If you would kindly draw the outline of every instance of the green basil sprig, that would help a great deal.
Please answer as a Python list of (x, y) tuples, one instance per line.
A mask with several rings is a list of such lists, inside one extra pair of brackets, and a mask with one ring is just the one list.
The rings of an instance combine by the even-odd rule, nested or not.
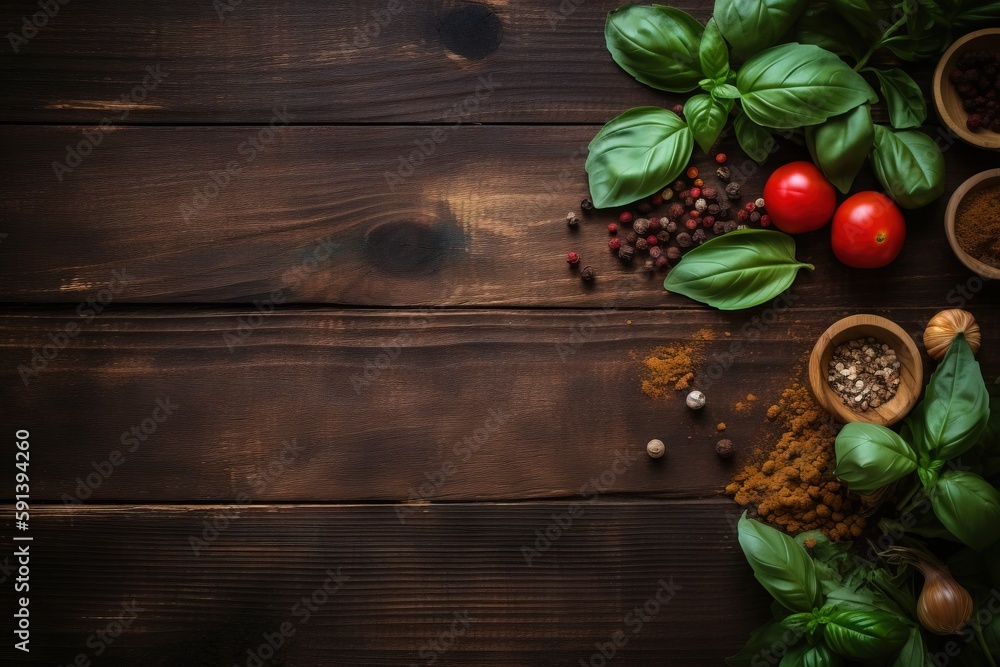
[(926, 119), (927, 107), (923, 94), (920, 88), (907, 73), (897, 68), (883, 70), (871, 68), (879, 80), (881, 89), (887, 105), (892, 126), (897, 129), (906, 129), (920, 127)]
[(699, 22), (687, 13), (671, 7), (656, 5), (648, 6), (635, 5), (623, 7), (609, 13), (605, 28), (606, 45), (616, 63), (640, 82), (661, 90), (682, 93), (695, 89), (704, 75), (701, 69), (699, 49), (703, 28)]
[(858, 40), (858, 31), (827, 4), (810, 4), (796, 24), (794, 36), (796, 42), (815, 45), (842, 56), (850, 57), (859, 62), (866, 52), (865, 44)]
[(941, 475), (937, 482), (929, 492), (930, 501), (935, 514), (944, 526), (964, 543), (974, 549), (981, 551), (1000, 541), (1000, 492), (980, 476), (969, 472), (950, 470)]
[(921, 207), (932, 202), (945, 191), (945, 166), (943, 154), (931, 138), (915, 130), (894, 131), (876, 124), (874, 146), (870, 157), (876, 176), (889, 195), (901, 206), (908, 209)]
[(707, 153), (720, 135), (728, 120), (729, 111), (732, 106), (732, 100), (726, 100), (721, 102), (706, 94), (700, 94), (691, 97), (684, 106), (684, 116), (693, 135), (701, 149)]
[(864, 78), (833, 53), (812, 45), (791, 43), (770, 48), (749, 59), (737, 73), (736, 86), (740, 90), (742, 109), (752, 121), (764, 126), (778, 129), (802, 127), (819, 124), (833, 116), (845, 113), (866, 102), (877, 102), (877, 97)]
[(803, 547), (786, 534), (762, 523), (748, 519), (745, 513), (738, 523), (739, 543), (759, 582), (784, 607), (794, 612), (809, 612), (820, 605), (822, 600), (813, 562)]
[(851, 491), (862, 494), (872, 493), (887, 485), (915, 471), (918, 467), (916, 453), (899, 435), (884, 426), (860, 422), (846, 424), (838, 435), (835, 445), (837, 462), (834, 474), (847, 483)]
[(823, 172), (826, 178), (845, 194), (850, 190), (873, 145), (874, 139), (874, 127), (871, 117), (869, 105), (864, 104), (845, 114), (833, 117), (819, 125), (807, 127), (805, 134), (807, 147), (815, 162)]
[(722, 34), (733, 47), (734, 55), (740, 58), (745, 58), (777, 43), (792, 26), (807, 4), (807, 0), (715, 0), (714, 16)]
[(740, 114), (734, 122), (734, 132), (741, 149), (752, 159), (760, 163), (764, 162), (776, 146), (775, 142), (770, 131), (749, 119), (745, 114)]
[(747, 308), (762, 304), (777, 296), (791, 285), (800, 268), (813, 269), (813, 265), (799, 262), (794, 258), (795, 242), (790, 236), (775, 231), (748, 229), (739, 230), (712, 239), (687, 253), (668, 274), (664, 282), (666, 290), (684, 295), (722, 310), (733, 310)]
[(589, 153), (585, 167), (589, 177), (590, 189), (595, 206), (600, 208), (627, 204), (654, 193), (676, 178), (686, 166), (692, 153), (693, 139), (690, 129), (674, 112), (657, 107), (639, 107), (630, 110), (607, 123), (589, 144)]
[(699, 58), (701, 69), (705, 76), (718, 82), (724, 83), (730, 73), (729, 54), (728, 47), (718, 27), (716, 20), (712, 18), (707, 23), (701, 38), (699, 49)]
[(870, 664), (886, 659), (898, 653), (906, 643), (909, 637), (909, 628), (896, 616), (882, 611), (866, 611), (844, 610), (832, 612), (823, 628), (823, 639), (833, 651), (846, 658)]

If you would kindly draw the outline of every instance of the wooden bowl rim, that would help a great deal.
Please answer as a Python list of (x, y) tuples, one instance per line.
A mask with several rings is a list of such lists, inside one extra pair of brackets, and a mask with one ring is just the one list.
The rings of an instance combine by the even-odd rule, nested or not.
[(979, 172), (962, 183), (952, 194), (947, 205), (944, 218), (946, 235), (950, 246), (958, 259), (970, 270), (984, 278), (1000, 279), (1000, 269), (991, 266), (970, 255), (962, 248), (958, 242), (955, 229), (958, 207), (967, 194), (975, 188), (988, 182), (994, 180), (1000, 183), (1000, 167)]
[[(865, 422), (889, 426), (898, 422), (910, 412), (920, 398), (923, 382), (923, 364), (919, 349), (911, 336), (895, 322), (881, 316), (870, 314), (856, 314), (841, 319), (829, 326), (817, 340), (810, 356), (809, 365), (810, 387), (817, 402), (840, 422)], [(828, 362), (835, 347), (844, 341), (862, 337), (862, 335), (880, 339), (894, 348), (901, 364), (901, 371), (907, 369), (908, 373), (900, 372), (901, 384), (895, 396), (886, 403), (865, 413), (855, 412), (843, 403), (826, 380)], [(867, 329), (867, 332), (855, 332), (856, 329)]]
[(990, 36), (1000, 36), (1000, 28), (986, 28), (968, 33), (955, 41), (945, 52), (939, 60), (934, 73), (932, 83), (932, 92), (937, 113), (942, 122), (964, 142), (977, 147), (992, 150), (1000, 150), (1000, 133), (974, 133), (967, 128), (963, 120), (954, 118), (948, 111), (944, 104), (943, 88), (947, 84), (945, 71), (948, 65), (954, 58), (959, 50), (976, 40)]

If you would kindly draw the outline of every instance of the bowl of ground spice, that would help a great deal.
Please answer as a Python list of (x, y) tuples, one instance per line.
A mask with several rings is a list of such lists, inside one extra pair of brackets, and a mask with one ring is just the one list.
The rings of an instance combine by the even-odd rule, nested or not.
[(1000, 168), (977, 173), (958, 187), (949, 200), (945, 215), (946, 234), (954, 253), (965, 266), (983, 278), (1000, 279)]
[(954, 42), (939, 61), (933, 78), (932, 89), (936, 110), (942, 122), (963, 141), (974, 146), (996, 150), (1000, 148), (1000, 114), (994, 98), (1000, 94), (1000, 80), (996, 77), (1000, 68), (1000, 29), (990, 28), (969, 33)]
[(810, 358), (809, 367), (810, 387), (819, 405), (841, 422), (866, 422), (889, 426), (901, 420), (916, 405), (923, 383), (923, 364), (915, 341), (900, 327), (890, 320), (875, 315), (859, 314), (842, 319), (830, 326), (817, 340)]

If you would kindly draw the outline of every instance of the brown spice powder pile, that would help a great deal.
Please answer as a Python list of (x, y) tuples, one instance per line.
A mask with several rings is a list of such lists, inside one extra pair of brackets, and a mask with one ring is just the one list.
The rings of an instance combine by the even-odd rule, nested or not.
[(715, 338), (711, 331), (703, 329), (695, 334), (690, 342), (680, 342), (658, 347), (648, 356), (642, 360), (647, 373), (642, 381), (642, 391), (651, 398), (659, 398), (672, 391), (679, 391), (691, 388), (695, 376), (694, 367), (701, 357), (700, 352), (704, 342)]
[(784, 391), (779, 402), (768, 409), (768, 418), (779, 422), (786, 429), (764, 462), (749, 465), (736, 475), (725, 490), (741, 506), (755, 507), (759, 518), (793, 535), (804, 531), (819, 530), (835, 541), (860, 537), (867, 520), (858, 514), (854, 502), (848, 498), (847, 489), (831, 474), (835, 464), (834, 442), (836, 434), (826, 420), (828, 415), (816, 403), (807, 387), (796, 384)]
[(964, 197), (957, 210), (955, 226), (956, 239), (961, 247), (972, 256), (993, 267), (1000, 268), (1000, 187), (994, 185), (975, 188)]

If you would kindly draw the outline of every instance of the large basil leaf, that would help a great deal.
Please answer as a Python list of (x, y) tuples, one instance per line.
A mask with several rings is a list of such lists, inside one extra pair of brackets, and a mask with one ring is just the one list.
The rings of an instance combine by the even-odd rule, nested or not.
[(910, 634), (907, 641), (893, 663), (891, 667), (924, 667), (929, 663), (930, 657), (924, 644), (922, 634), (919, 627), (914, 627), (910, 629)]
[(784, 646), (787, 650), (803, 641), (802, 637), (793, 631), (787, 629), (779, 622), (772, 620), (759, 628), (752, 633), (743, 649), (737, 654), (726, 659), (726, 664), (730, 667), (758, 667), (763, 662), (767, 663), (764, 656), (772, 656), (776, 646)]
[(873, 3), (866, 0), (829, 0), (830, 4), (838, 14), (853, 25), (856, 30), (863, 36), (871, 38), (877, 38), (881, 36), (879, 26), (878, 3)]
[(871, 493), (917, 470), (917, 457), (911, 447), (895, 432), (881, 425), (859, 422), (846, 424), (836, 438), (835, 446), (837, 463), (833, 474), (848, 484), (851, 491), (862, 494)]
[(736, 86), (740, 91), (743, 110), (753, 121), (766, 127), (779, 128), (795, 128), (818, 124), (833, 116), (844, 113), (866, 102), (877, 102), (877, 96), (861, 75), (854, 71), (835, 54), (814, 45), (792, 43), (774, 47), (758, 54), (746, 62), (737, 75)]
[(871, 117), (869, 105), (864, 104), (851, 111), (831, 118), (819, 125), (807, 127), (805, 131), (806, 144), (810, 153), (823, 172), (826, 178), (845, 194), (850, 190), (855, 179), (868, 156), (874, 141), (874, 127)]
[(841, 658), (832, 652), (823, 644), (818, 644), (811, 646), (807, 644), (801, 644), (788, 650), (780, 662), (778, 667), (837, 667), (842, 664)]
[(795, 27), (794, 37), (796, 42), (815, 45), (842, 56), (850, 57), (857, 62), (867, 53), (867, 45), (858, 40), (858, 31), (833, 9), (824, 3), (810, 3)]
[(714, 17), (722, 34), (733, 47), (734, 54), (739, 58), (745, 58), (777, 43), (782, 36), (790, 29), (807, 4), (807, 0), (715, 0)]
[(804, 549), (789, 536), (776, 529), (746, 518), (745, 512), (738, 524), (738, 539), (745, 555), (754, 572), (756, 578), (777, 602), (793, 612), (810, 612), (822, 602), (813, 562)]
[(630, 110), (607, 123), (589, 144), (589, 153), (585, 167), (589, 177), (590, 190), (595, 206), (602, 208), (627, 204), (654, 193), (676, 178), (686, 166), (691, 156), (693, 141), (690, 129), (674, 112), (657, 107), (638, 107)]
[(639, 81), (660, 90), (683, 93), (695, 89), (703, 75), (699, 61), (699, 46), (703, 29), (700, 23), (688, 14), (675, 8), (657, 5), (648, 6), (634, 5), (620, 8), (609, 13), (604, 30), (607, 47), (616, 63)]
[(957, 16), (954, 21), (954, 29), (956, 33), (968, 32), (979, 28), (994, 27), (1000, 22), (1000, 2), (982, 2), (982, 0), (967, 0), (962, 5)]
[(734, 129), (737, 140), (742, 150), (752, 159), (759, 163), (764, 162), (775, 147), (775, 142), (770, 131), (749, 119), (745, 114), (740, 114), (734, 122)]
[(831, 615), (824, 628), (824, 638), (830, 649), (844, 657), (868, 664), (889, 658), (901, 650), (909, 638), (909, 630), (905, 623), (893, 614), (877, 611), (860, 611), (846, 610), (835, 612)]
[(907, 73), (899, 69), (894, 68), (886, 70), (872, 69), (880, 81), (880, 86), (888, 108), (892, 126), (898, 129), (916, 128), (920, 126), (926, 118), (927, 110), (926, 103), (919, 87)]
[(684, 116), (695, 139), (702, 150), (708, 153), (722, 131), (728, 119), (729, 110), (732, 106), (732, 101), (721, 102), (714, 99), (710, 95), (700, 94), (691, 97), (684, 106)]
[(941, 475), (938, 481), (929, 492), (931, 504), (935, 514), (945, 527), (965, 544), (980, 551), (1000, 541), (1000, 492), (981, 477), (973, 473), (951, 470)]
[(892, 198), (901, 206), (909, 209), (921, 207), (935, 200), (945, 191), (945, 162), (941, 151), (931, 138), (915, 130), (894, 131), (876, 124), (874, 146), (871, 156), (872, 165), (878, 180)]
[(959, 456), (977, 444), (989, 421), (989, 397), (979, 366), (963, 334), (959, 334), (955, 338), (942, 361), (931, 377), (927, 386), (924, 399), (908, 420), (918, 450), (926, 452), (932, 460), (946, 460)]
[(911, 61), (933, 60), (938, 57), (949, 41), (951, 35), (948, 25), (934, 24), (917, 37), (907, 34), (896, 34), (881, 42), (882, 46), (887, 48), (900, 58)]
[(699, 50), (700, 67), (705, 76), (711, 79), (725, 79), (730, 71), (728, 47), (718, 27), (716, 20), (712, 18), (708, 22), (702, 35)]
[(794, 256), (795, 244), (791, 237), (779, 232), (763, 230), (748, 229), (735, 231), (712, 239), (689, 252), (668, 274), (664, 284), (666, 290), (684, 295), (722, 310), (737, 310), (762, 304), (777, 296), (791, 285), (800, 268), (814, 269), (812, 265), (796, 261)]

